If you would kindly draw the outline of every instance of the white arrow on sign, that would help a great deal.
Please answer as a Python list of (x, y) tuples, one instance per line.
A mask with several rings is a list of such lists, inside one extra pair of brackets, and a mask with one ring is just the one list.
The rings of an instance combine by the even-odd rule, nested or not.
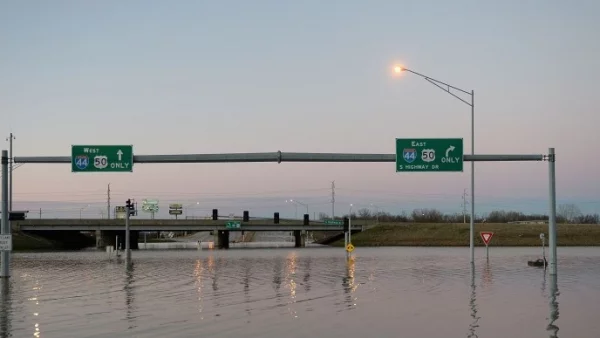
[(445, 152), (446, 157), (449, 157), (449, 152), (454, 150), (455, 148), (455, 147), (451, 145), (446, 151), (446, 154)]
[(123, 153), (120, 148), (117, 152), (119, 162), (120, 160), (121, 162)]

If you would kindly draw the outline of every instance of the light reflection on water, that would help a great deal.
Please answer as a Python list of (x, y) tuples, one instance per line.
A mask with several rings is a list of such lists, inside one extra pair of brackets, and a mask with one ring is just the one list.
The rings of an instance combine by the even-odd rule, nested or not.
[[(202, 251), (134, 251), (133, 265), (129, 268), (121, 261), (110, 261), (100, 252), (13, 254), (12, 278), (1, 280), (0, 337), (78, 337), (99, 336), (122, 337), (185, 337), (196, 336), (219, 337), (409, 337), (558, 337), (559, 327), (562, 337), (596, 337), (600, 327), (596, 314), (599, 301), (600, 248), (559, 248), (559, 278), (545, 274), (543, 269), (526, 266), (526, 261), (536, 256), (536, 249), (495, 248), (488, 261), (481, 259), (472, 267), (468, 262), (468, 251), (460, 248), (358, 248), (349, 261), (342, 249), (301, 249)], [(558, 318), (558, 284), (561, 284), (561, 312), (568, 315)]]

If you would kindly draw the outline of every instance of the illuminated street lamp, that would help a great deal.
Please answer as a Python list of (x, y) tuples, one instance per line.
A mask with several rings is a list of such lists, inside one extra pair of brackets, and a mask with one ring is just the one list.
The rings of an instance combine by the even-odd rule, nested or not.
[[(401, 65), (394, 65), (394, 72), (398, 74), (405, 71), (420, 76), (432, 84), (446, 92), (471, 107), (471, 155), (474, 155), (474, 90), (468, 91), (453, 86), (409, 69)], [(474, 230), (475, 208), (474, 177), (474, 161), (471, 161), (471, 204), (470, 227), (470, 262), (474, 264)], [(464, 93), (471, 96), (470, 102), (456, 95), (452, 90)]]
[(91, 206), (89, 204), (85, 206), (80, 208), (79, 209), (80, 221), (82, 218), (82, 211), (87, 208)]
[[(297, 204), (304, 206), (306, 209), (306, 214), (309, 214), (309, 211), (308, 204), (303, 203), (296, 200), (290, 199), (291, 200), (286, 200), (286, 202), (289, 202)], [(296, 213), (295, 217), (297, 217), (297, 205), (296, 206)]]

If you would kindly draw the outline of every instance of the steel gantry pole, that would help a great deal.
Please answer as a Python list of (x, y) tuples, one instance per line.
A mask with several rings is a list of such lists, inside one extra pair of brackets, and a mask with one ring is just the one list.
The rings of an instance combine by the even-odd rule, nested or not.
[[(474, 90), (468, 91), (462, 89), (448, 84), (442, 81), (430, 77), (401, 66), (394, 66), (394, 72), (399, 73), (406, 71), (421, 77), (464, 103), (471, 107), (471, 155), (474, 156), (474, 105), (475, 107), (474, 98)], [(475, 211), (475, 195), (474, 188), (475, 184), (474, 173), (475, 169), (474, 164), (474, 160), (471, 163), (471, 204), (470, 227), (470, 262), (474, 264), (474, 233)], [(470, 102), (453, 93), (452, 90), (457, 91), (470, 96), (471, 98)]]
[(13, 177), (14, 163), (13, 144), (13, 140), (15, 140), (16, 139), (12, 132), (11, 132), (8, 138), (7, 137), (7, 141), (9, 141), (9, 173), (8, 171), (9, 179), (9, 211), (12, 211), (13, 199)]
[[(8, 176), (9, 170), (9, 158), (7, 150), (2, 150), (1, 165), (2, 172), (1, 185), (1, 193), (2, 199), (1, 204), (1, 234), (4, 235), (10, 235), (11, 229), (9, 222), (9, 202), (8, 198), (9, 196), (8, 190), (9, 184)], [(7, 278), (10, 276), (10, 250), (1, 250), (0, 254), (1, 258), (1, 264), (0, 277)], [(9, 242), (13, 239), (9, 237)]]
[(555, 166), (555, 148), (549, 148), (548, 156), (549, 168), (549, 209), (549, 247), (550, 269), (550, 275), (557, 275), (557, 239), (556, 216), (556, 189)]
[[(275, 152), (245, 153), (197, 154), (142, 155), (133, 155), (133, 163), (168, 163), (172, 164), (179, 163), (235, 163), (296, 162), (365, 163), (396, 163), (396, 154), (335, 153), (317, 153), (285, 152), (277, 151)], [(544, 161), (550, 159), (550, 192), (551, 198), (550, 202), (551, 212), (550, 243), (556, 244), (555, 212), (556, 208), (555, 187), (555, 157), (554, 150), (552, 147), (549, 155), (543, 154), (479, 154), (463, 155), (463, 161), (507, 162), (526, 161)], [(68, 164), (72, 162), (71, 156), (25, 156), (23, 157), (15, 157), (14, 163), (39, 163)], [(473, 233), (474, 217), (471, 217), (471, 259), (473, 264)], [(556, 249), (551, 249), (551, 272), (553, 266), (556, 267)], [(6, 158), (6, 167), (8, 164), (8, 155), (3, 154)], [(470, 211), (474, 216), (474, 206)]]

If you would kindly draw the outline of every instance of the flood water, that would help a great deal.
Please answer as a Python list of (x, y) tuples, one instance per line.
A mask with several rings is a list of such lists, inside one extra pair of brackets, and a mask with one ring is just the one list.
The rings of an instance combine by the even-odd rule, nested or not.
[(13, 254), (12, 277), (2, 283), (0, 310), (0, 332), (2, 337), (363, 337), (379, 338), (384, 337), (599, 337), (600, 328), (600, 248), (559, 248), (558, 292), (554, 293), (552, 279), (543, 269), (527, 266), (526, 260), (538, 258), (541, 250), (534, 248), (491, 248), (489, 263), (485, 259), (485, 250), (477, 248), (474, 280), (471, 276), (468, 248), (358, 248), (349, 263), (342, 248), (262, 249), (159, 251), (133, 251), (133, 268), (127, 269), (123, 261), (109, 261), (105, 252), (29, 253)]

